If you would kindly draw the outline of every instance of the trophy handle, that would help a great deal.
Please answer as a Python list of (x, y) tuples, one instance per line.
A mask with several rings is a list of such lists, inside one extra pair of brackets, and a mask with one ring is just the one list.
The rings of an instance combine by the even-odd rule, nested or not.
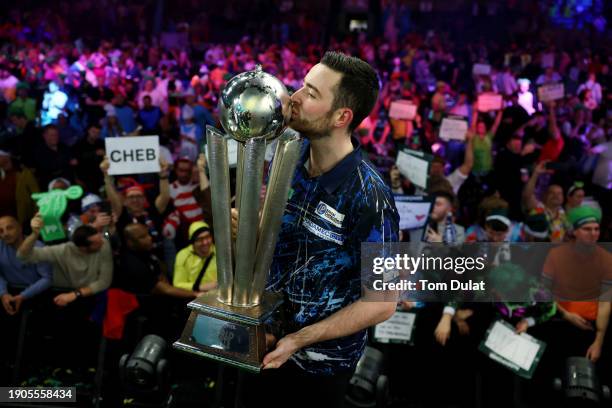
[(288, 127), (278, 140), (263, 207), (259, 230), (252, 284), (248, 299), (250, 304), (260, 304), (277, 241), (295, 169), (300, 156), (302, 141), (300, 134)]
[(209, 167), (211, 179), (215, 181), (210, 184), (213, 218), (214, 224), (218, 279), (218, 301), (231, 304), (233, 287), (233, 268), (230, 203), (230, 185), (227, 137), (211, 126), (207, 126), (206, 130), (209, 155)]

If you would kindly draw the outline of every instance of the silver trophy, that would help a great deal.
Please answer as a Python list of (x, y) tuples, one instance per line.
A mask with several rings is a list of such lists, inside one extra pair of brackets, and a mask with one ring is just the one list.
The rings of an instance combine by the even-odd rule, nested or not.
[[(299, 157), (302, 141), (298, 133), (286, 127), (291, 115), (290, 97), (284, 85), (276, 78), (258, 68), (233, 77), (222, 91), (219, 102), (220, 119), (227, 136), (210, 126), (206, 128), (217, 265), (218, 288), (190, 302), (188, 306), (192, 311), (180, 340), (173, 344), (177, 348), (259, 373), (266, 350), (264, 323), (279, 306), (282, 300), (278, 295), (265, 292), (265, 285), (281, 225), (294, 171)], [(231, 206), (228, 143), (230, 137), (238, 141), (238, 154), (235, 203), (239, 213), (238, 228), (235, 243), (232, 238), (230, 211)], [(263, 205), (260, 205), (260, 192), (262, 187), (266, 146), (277, 138), (277, 144)]]

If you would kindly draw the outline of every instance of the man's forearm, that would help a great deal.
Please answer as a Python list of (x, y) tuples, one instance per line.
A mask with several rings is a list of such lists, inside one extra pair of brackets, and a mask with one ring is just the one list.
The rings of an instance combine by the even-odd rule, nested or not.
[(534, 171), (534, 173), (530, 178), (524, 188), (523, 193), (523, 199), (525, 203), (528, 207), (532, 207), (532, 202), (534, 199), (535, 189), (538, 178), (538, 176)]
[(474, 159), (473, 150), (473, 145), (472, 138), (470, 138), (465, 145), (464, 160), (463, 164), (459, 168), (460, 172), (465, 176), (469, 175), (473, 166)]
[(548, 131), (550, 136), (554, 139), (556, 139), (560, 137), (560, 133), (557, 124), (556, 116), (554, 108), (551, 108), (548, 120)]
[[(97, 279), (94, 281), (89, 283), (86, 288), (80, 288), (86, 291), (81, 293), (85, 296), (93, 295), (108, 289), (111, 285), (113, 277), (113, 271), (112, 256), (110, 252), (110, 247), (101, 249), (103, 251), (102, 255), (108, 255), (108, 259), (103, 261), (100, 265), (99, 273)], [(109, 251), (106, 253), (104, 252)]]
[(118, 216), (121, 214), (123, 206), (121, 199), (118, 193), (115, 188), (113, 178), (109, 175), (105, 175), (104, 178), (105, 190), (113, 211)]
[(359, 300), (346, 307), (343, 308), (332, 315), (321, 321), (312, 325), (303, 328), (297, 332), (292, 334), (299, 348), (303, 348), (315, 343), (347, 336), (386, 320), (395, 312), (396, 302), (367, 302)]
[(598, 307), (598, 312), (596, 322), (596, 339), (603, 343), (606, 331), (609, 323), (611, 307), (611, 302), (599, 302)]
[(471, 126), (470, 130), (473, 132), (476, 132), (478, 119), (478, 109), (474, 108), (472, 112)]
[(31, 234), (27, 236), (20, 246), (17, 251), (17, 256), (20, 257), (26, 257), (30, 255), (39, 236), (39, 232), (32, 232)]
[(159, 188), (160, 192), (158, 196), (155, 201), (156, 208), (161, 215), (166, 209), (170, 199), (170, 191), (168, 177), (167, 175), (160, 178)]
[(45, 291), (52, 285), (52, 281), (51, 277), (43, 277), (38, 280), (30, 285), (21, 292), (21, 295), (26, 299), (31, 298)]
[(494, 135), (496, 135), (498, 129), (503, 115), (503, 111), (500, 109), (497, 113), (494, 123), (491, 129), (491, 133)]

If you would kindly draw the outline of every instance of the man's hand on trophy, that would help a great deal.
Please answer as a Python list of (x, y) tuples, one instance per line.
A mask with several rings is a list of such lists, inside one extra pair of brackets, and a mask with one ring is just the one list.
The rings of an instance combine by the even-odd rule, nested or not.
[(269, 333), (265, 333), (266, 345), (266, 350), (270, 350), (276, 345), (277, 341), (277, 339), (273, 334)]
[(275, 349), (264, 356), (263, 363), (263, 369), (272, 369), (279, 368), (296, 352), (301, 348), (299, 347), (296, 334), (290, 334), (277, 341)]

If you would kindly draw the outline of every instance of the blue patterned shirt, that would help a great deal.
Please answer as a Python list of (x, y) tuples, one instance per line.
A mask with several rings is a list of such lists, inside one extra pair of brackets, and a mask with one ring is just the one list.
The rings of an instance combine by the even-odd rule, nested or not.
[[(317, 177), (309, 177), (306, 169), (309, 156), (309, 142), (305, 141), (302, 154), (295, 171), (290, 195), (284, 215), (268, 283), (269, 290), (283, 293), (285, 315), (283, 325), (287, 334), (324, 319), (359, 299), (361, 294), (360, 261), (362, 242), (394, 242), (398, 241), (399, 218), (391, 191), (371, 163), (362, 157), (362, 152), (357, 141), (353, 140), (354, 150), (329, 171)], [(300, 368), (310, 373), (326, 375), (353, 370), (363, 352), (367, 338), (366, 329), (348, 336), (314, 344), (300, 350), (291, 357)]]

